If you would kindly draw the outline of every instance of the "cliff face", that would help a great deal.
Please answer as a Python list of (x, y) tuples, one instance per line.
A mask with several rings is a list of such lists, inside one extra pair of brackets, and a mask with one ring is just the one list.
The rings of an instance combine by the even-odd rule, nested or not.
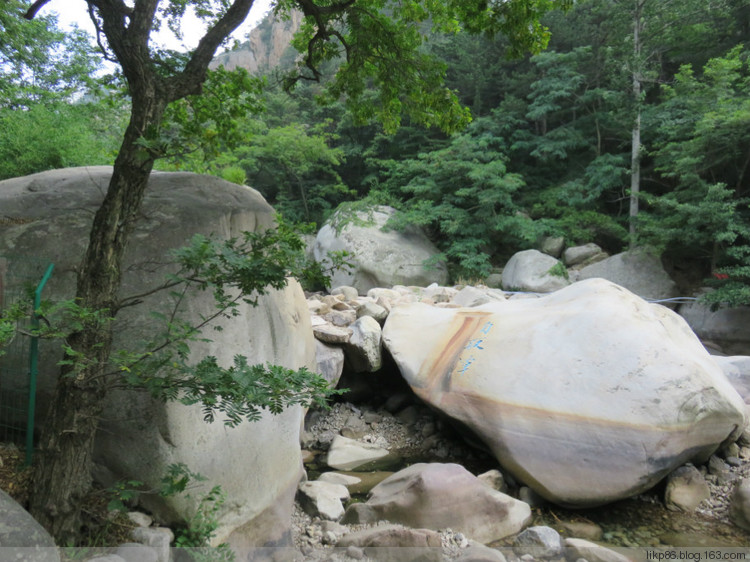
[(238, 49), (222, 53), (215, 58), (211, 66), (215, 68), (222, 65), (229, 70), (239, 67), (245, 68), (251, 73), (267, 70), (278, 66), (286, 50), (290, 47), (290, 43), (294, 34), (300, 27), (303, 17), (302, 13), (294, 11), (290, 20), (282, 20), (271, 13), (254, 29), (250, 33), (247, 42), (241, 44)]

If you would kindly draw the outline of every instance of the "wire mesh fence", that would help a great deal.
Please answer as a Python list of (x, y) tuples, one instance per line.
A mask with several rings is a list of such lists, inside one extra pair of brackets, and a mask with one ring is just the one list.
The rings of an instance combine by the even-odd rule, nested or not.
[[(26, 457), (30, 459), (29, 446), (33, 431), (33, 424), (29, 428), (29, 418), (34, 415), (33, 406), (36, 389), (32, 374), (32, 368), (36, 346), (30, 337), (20, 334), (32, 328), (32, 320), (28, 319), (20, 322), (15, 336), (2, 349), (3, 353), (0, 357), (0, 442), (12, 442), (27, 448)], [(38, 258), (15, 256), (0, 256), (0, 313), (17, 303), (27, 306), (31, 312), (38, 297), (41, 281), (49, 276), (51, 269), (49, 262)]]

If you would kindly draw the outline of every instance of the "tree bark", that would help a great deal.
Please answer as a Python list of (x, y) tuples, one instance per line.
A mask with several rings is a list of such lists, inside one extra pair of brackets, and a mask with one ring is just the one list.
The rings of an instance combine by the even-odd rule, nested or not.
[(200, 93), (211, 60), (220, 45), (246, 18), (255, 0), (235, 0), (221, 17), (209, 28), (183, 69), (167, 76), (156, 69), (148, 44), (160, 0), (138, 0), (131, 9), (119, 0), (88, 0), (89, 9), (98, 11), (97, 27), (107, 37), (108, 46), (120, 64), (127, 82), (131, 99), (131, 117), (113, 168), (113, 174), (104, 199), (94, 218), (87, 249), (78, 273), (76, 297), (83, 308), (103, 314), (105, 321), (88, 324), (80, 331), (69, 336), (67, 343), (79, 360), (62, 368), (41, 438), (34, 468), (30, 512), (53, 536), (58, 544), (71, 544), (79, 535), (82, 504), (92, 485), (91, 469), (94, 441), (107, 389), (105, 377), (112, 346), (112, 321), (117, 313), (122, 264), (129, 237), (142, 205), (150, 174), (158, 154), (140, 145), (139, 139), (158, 140), (158, 130), (168, 104), (189, 95)]
[(634, 249), (638, 243), (638, 223), (640, 188), (641, 164), (641, 121), (642, 61), (641, 57), (642, 53), (643, 9), (645, 0), (636, 0), (633, 15), (633, 52), (632, 89), (635, 112), (632, 133), (630, 202), (629, 209), (629, 226), (630, 248)]
[(76, 355), (85, 358), (85, 362), (63, 367), (40, 441), (33, 477), (34, 484), (30, 500), (30, 512), (53, 536), (58, 544), (67, 544), (75, 540), (80, 529), (81, 509), (86, 495), (90, 491), (93, 445), (107, 388), (103, 376), (109, 360), (112, 342), (111, 321), (116, 314), (122, 262), (128, 239), (143, 200), (154, 158), (134, 142), (141, 136), (140, 132), (159, 125), (166, 105), (157, 93), (146, 88), (134, 95), (131, 120), (113, 169), (113, 173), (105, 199), (95, 215), (88, 247), (78, 275), (76, 296), (80, 305), (88, 310), (105, 312), (105, 321), (88, 324), (82, 331), (72, 334), (67, 342)]

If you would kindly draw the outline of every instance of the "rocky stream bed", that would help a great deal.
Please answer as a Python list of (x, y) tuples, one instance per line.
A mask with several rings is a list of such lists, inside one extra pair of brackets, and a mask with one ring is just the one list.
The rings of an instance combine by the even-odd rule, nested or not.
[[(720, 451), (705, 465), (697, 467), (709, 485), (711, 496), (692, 512), (667, 510), (664, 498), (665, 487), (663, 483), (645, 494), (597, 508), (572, 510), (549, 504), (505, 475), (498, 484), (505, 493), (528, 502), (532, 507), (532, 526), (552, 527), (562, 536), (585, 539), (616, 549), (638, 547), (642, 557), (644, 548), (666, 549), (691, 547), (734, 548), (750, 546), (750, 535), (730, 522), (729, 515), (729, 499), (736, 483), (750, 475), (750, 448), (734, 445), (727, 450)], [(342, 382), (353, 386), (352, 392), (328, 411), (315, 411), (308, 413), (302, 444), (305, 451), (307, 478), (312, 481), (331, 468), (326, 465), (326, 451), (337, 434), (388, 449), (393, 454), (391, 470), (362, 473), (363, 486), (352, 490), (352, 502), (365, 501), (368, 490), (393, 471), (418, 462), (458, 463), (476, 475), (499, 468), (495, 459), (466, 438), (447, 420), (420, 402), (406, 389), (381, 381), (376, 385), (356, 379)], [(325, 520), (309, 515), (298, 502), (294, 516), (294, 545), (307, 560), (362, 559), (363, 550), (335, 548), (341, 537), (363, 527)], [(442, 560), (491, 560), (485, 549), (482, 554), (468, 549), (473, 543), (462, 534), (449, 529), (441, 529)], [(512, 536), (489, 545), (504, 554), (506, 561), (517, 557), (512, 548), (516, 538)], [(368, 394), (374, 386), (379, 386), (382, 394), (374, 398)]]

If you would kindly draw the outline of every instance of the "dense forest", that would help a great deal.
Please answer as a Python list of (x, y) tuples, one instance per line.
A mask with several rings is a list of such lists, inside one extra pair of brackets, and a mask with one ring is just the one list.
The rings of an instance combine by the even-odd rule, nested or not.
[[(641, 246), (663, 254), (665, 261), (697, 285), (707, 278), (719, 288), (711, 297), (716, 303), (750, 304), (750, 4), (745, 0), (587, 0), (574, 3), (570, 11), (546, 14), (544, 22), (551, 32), (548, 48), (540, 54), (512, 57), (506, 39), (467, 34), (431, 35), (425, 46), (444, 63), (447, 82), (471, 114), (471, 124), (452, 136), (402, 120), (399, 128), (374, 123), (365, 104), (354, 113), (319, 82), (300, 81), (287, 92), (284, 65), (294, 66), (295, 55), (291, 50), (279, 68), (269, 70), (262, 83), (250, 82), (256, 113), (221, 128), (241, 140), (228, 149), (221, 138), (186, 146), (159, 163), (159, 167), (209, 173), (257, 188), (291, 222), (322, 224), (341, 203), (352, 209), (371, 204), (389, 204), (401, 210), (397, 224), (421, 224), (445, 254), (455, 279), (482, 279), (517, 250), (536, 247), (543, 236), (563, 236), (569, 246), (593, 241), (612, 253)], [(0, 9), (0, 179), (66, 166), (111, 164), (125, 126), (126, 104), (117, 76), (106, 76), (89, 38), (81, 33), (62, 33), (51, 16), (24, 22), (11, 15), (12, 1)], [(219, 77), (205, 86), (217, 100), (231, 94)], [(168, 118), (182, 139), (186, 124), (180, 105)], [(204, 126), (200, 133), (208, 138), (215, 132)]]

